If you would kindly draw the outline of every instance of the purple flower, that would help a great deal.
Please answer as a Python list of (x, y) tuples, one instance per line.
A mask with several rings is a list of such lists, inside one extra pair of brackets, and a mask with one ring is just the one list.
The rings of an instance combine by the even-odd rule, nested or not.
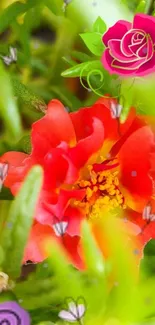
[(102, 57), (102, 63), (105, 68), (112, 74), (117, 74), (121, 76), (143, 76), (155, 72), (155, 53), (154, 49), (155, 43), (155, 17), (150, 16), (143, 14), (136, 14), (134, 17), (133, 24), (124, 20), (120, 20), (107, 31), (103, 36), (103, 42), (106, 47)]
[(16, 303), (17, 302), (12, 301), (8, 301), (1, 304), (0, 305), (0, 324), (15, 325), (30, 325), (30, 319), (29, 314)]

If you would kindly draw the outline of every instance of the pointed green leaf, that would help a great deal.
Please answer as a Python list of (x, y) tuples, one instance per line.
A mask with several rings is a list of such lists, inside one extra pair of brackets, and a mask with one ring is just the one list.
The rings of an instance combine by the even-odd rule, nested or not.
[(87, 47), (93, 54), (97, 56), (101, 56), (102, 55), (104, 50), (104, 46), (102, 40), (102, 36), (103, 36), (102, 34), (97, 32), (92, 32), (94, 33), (86, 33), (80, 34), (81, 37)]
[(12, 202), (6, 224), (1, 234), (0, 242), (1, 246), (5, 253), (5, 260), (2, 265), (4, 271), (14, 278), (20, 275), (22, 259), (23, 259), (23, 253), (29, 234), (33, 220), (34, 213), (39, 194), (41, 188), (43, 175), (42, 170), (40, 166), (34, 166), (29, 173), (18, 194), (13, 202)]
[(19, 81), (18, 78), (14, 77), (11, 78), (11, 79), (13, 87), (14, 95), (18, 98), (20, 99), (21, 103), (25, 104), (28, 109), (31, 109), (41, 111), (45, 113), (46, 109), (46, 104), (43, 99), (38, 96), (30, 89)]
[(80, 64), (78, 64), (64, 71), (61, 75), (64, 77), (80, 77), (78, 76), (84, 77), (88, 75), (88, 72), (89, 74), (91, 70), (100, 69), (101, 67), (101, 62), (97, 60), (93, 60), (95, 61), (84, 62)]
[(146, 2), (145, 0), (141, 0), (138, 5), (136, 9), (135, 13), (144, 13), (145, 12)]
[(66, 296), (66, 293), (69, 297), (80, 296), (81, 296), (82, 292), (82, 290), (80, 280), (80, 273), (74, 272), (73, 271), (70, 265), (70, 262), (66, 256), (66, 255), (61, 246), (59, 245), (54, 241), (51, 244), (49, 241), (49, 245), (47, 242), (47, 249), (48, 253), (50, 256), (48, 260), (52, 270), (57, 279), (57, 283), (58, 287), (61, 292), (62, 298)]
[(101, 17), (98, 17), (93, 26), (93, 31), (98, 33), (103, 34), (105, 33), (107, 27), (105, 23), (102, 19)]
[(88, 270), (96, 274), (104, 276), (103, 275), (105, 270), (104, 259), (96, 243), (89, 226), (88, 223), (84, 222), (82, 228), (82, 240), (84, 248), (85, 257)]
[(86, 62), (90, 60), (91, 62), (92, 58), (90, 56), (82, 52), (78, 51), (75, 51), (75, 50), (71, 52), (71, 56), (76, 59), (80, 61), (81, 62)]
[(10, 80), (8, 75), (1, 61), (0, 62), (0, 110), (0, 114), (2, 117), (5, 123), (7, 130), (8, 133), (10, 137), (11, 138), (15, 140), (20, 136), (22, 130), (20, 116), (17, 109), (16, 102), (14, 97), (12, 88)]

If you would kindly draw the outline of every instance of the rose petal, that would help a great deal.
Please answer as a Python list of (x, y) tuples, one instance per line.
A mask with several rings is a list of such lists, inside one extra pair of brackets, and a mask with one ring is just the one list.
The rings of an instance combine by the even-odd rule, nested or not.
[(155, 55), (153, 55), (153, 57), (148, 61), (141, 66), (140, 67), (137, 71), (137, 73), (136, 71), (137, 76), (144, 76), (148, 74), (154, 73), (155, 71)]
[(106, 47), (107, 45), (108, 47), (108, 41), (111, 39), (117, 39), (121, 40), (125, 33), (130, 29), (131, 29), (131, 23), (130, 23), (127, 21), (123, 20), (119, 20), (119, 21), (115, 23), (112, 27), (111, 26), (105, 34), (104, 34), (102, 39)]
[(155, 32), (154, 34), (155, 26), (155, 17), (149, 15), (143, 14), (137, 14), (134, 16), (133, 27), (133, 28), (138, 29), (140, 29), (151, 36), (153, 43), (155, 43)]
[(132, 53), (130, 57), (129, 56), (125, 57), (121, 50), (121, 42), (118, 40), (110, 40), (108, 43), (109, 51), (110, 55), (114, 58), (121, 62), (134, 62), (140, 59), (136, 57), (135, 54)]
[(121, 51), (124, 55), (125, 56), (129, 57), (131, 56), (132, 58), (133, 52), (131, 52), (130, 45), (135, 45), (135, 43), (134, 39), (135, 35), (140, 33), (143, 34), (143, 38), (137, 41), (136, 44), (137, 45), (142, 43), (145, 36), (145, 33), (143, 31), (139, 30), (132, 30), (132, 29), (130, 30), (125, 34), (121, 40), (121, 45), (120, 43)]

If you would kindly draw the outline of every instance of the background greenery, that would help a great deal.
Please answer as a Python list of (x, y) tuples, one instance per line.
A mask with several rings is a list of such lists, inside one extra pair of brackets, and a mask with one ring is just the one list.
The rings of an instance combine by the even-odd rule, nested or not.
[[(59, 98), (69, 111), (75, 111), (84, 106), (90, 105), (101, 95), (109, 93), (113, 96), (119, 96), (120, 80), (115, 76), (111, 78), (101, 65), (100, 58), (103, 51), (103, 46), (100, 41), (105, 30), (119, 19), (126, 19), (131, 21), (135, 12), (146, 12), (151, 5), (151, 1), (125, 0), (86, 0), (82, 1), (72, 0), (65, 6), (63, 0), (23, 0), (19, 1), (1, 0), (0, 5), (0, 131), (1, 138), (0, 145), (0, 155), (9, 150), (19, 150), (25, 152), (30, 152), (30, 128), (32, 123), (44, 114), (47, 102), (53, 98)], [(137, 284), (130, 252), (124, 250), (124, 241), (112, 219), (111, 224), (105, 225), (113, 251), (113, 257), (116, 261), (105, 261), (91, 234), (87, 223), (83, 228), (84, 245), (87, 258), (87, 271), (80, 273), (68, 264), (59, 248), (54, 245), (51, 249), (51, 258), (38, 265), (28, 265), (21, 268), (21, 263), (23, 251), (32, 222), (33, 213), (38, 194), (42, 181), (42, 171), (39, 166), (35, 166), (28, 176), (18, 196), (14, 201), (10, 192), (3, 188), (0, 194), (0, 268), (10, 276), (10, 291), (0, 294), (0, 301), (9, 300), (15, 300), (30, 312), (32, 324), (49, 325), (54, 323), (61, 324), (57, 314), (63, 307), (65, 297), (69, 296), (76, 300), (80, 295), (84, 298), (88, 307), (86, 312), (84, 324), (88, 325), (155, 324), (155, 303), (154, 299), (155, 283), (154, 277), (155, 269), (155, 242), (151, 241), (145, 249), (145, 257), (141, 264), (141, 281)], [(126, 118), (130, 107), (133, 102), (139, 113), (154, 116), (154, 78), (149, 78), (135, 82), (131, 88), (131, 80), (122, 85), (121, 91), (124, 98), (125, 108), (122, 119)], [(17, 48), (17, 62), (6, 66), (2, 57), (8, 56), (10, 46)], [(109, 280), (113, 276), (114, 264), (117, 277), (112, 285), (113, 289), (109, 288)]]

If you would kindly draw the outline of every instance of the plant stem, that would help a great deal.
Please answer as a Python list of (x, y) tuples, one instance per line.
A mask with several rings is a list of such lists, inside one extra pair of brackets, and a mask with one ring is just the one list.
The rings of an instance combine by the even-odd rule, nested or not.
[(154, 9), (155, 1), (153, 0), (147, 0), (146, 5), (145, 13), (149, 15), (151, 15)]

